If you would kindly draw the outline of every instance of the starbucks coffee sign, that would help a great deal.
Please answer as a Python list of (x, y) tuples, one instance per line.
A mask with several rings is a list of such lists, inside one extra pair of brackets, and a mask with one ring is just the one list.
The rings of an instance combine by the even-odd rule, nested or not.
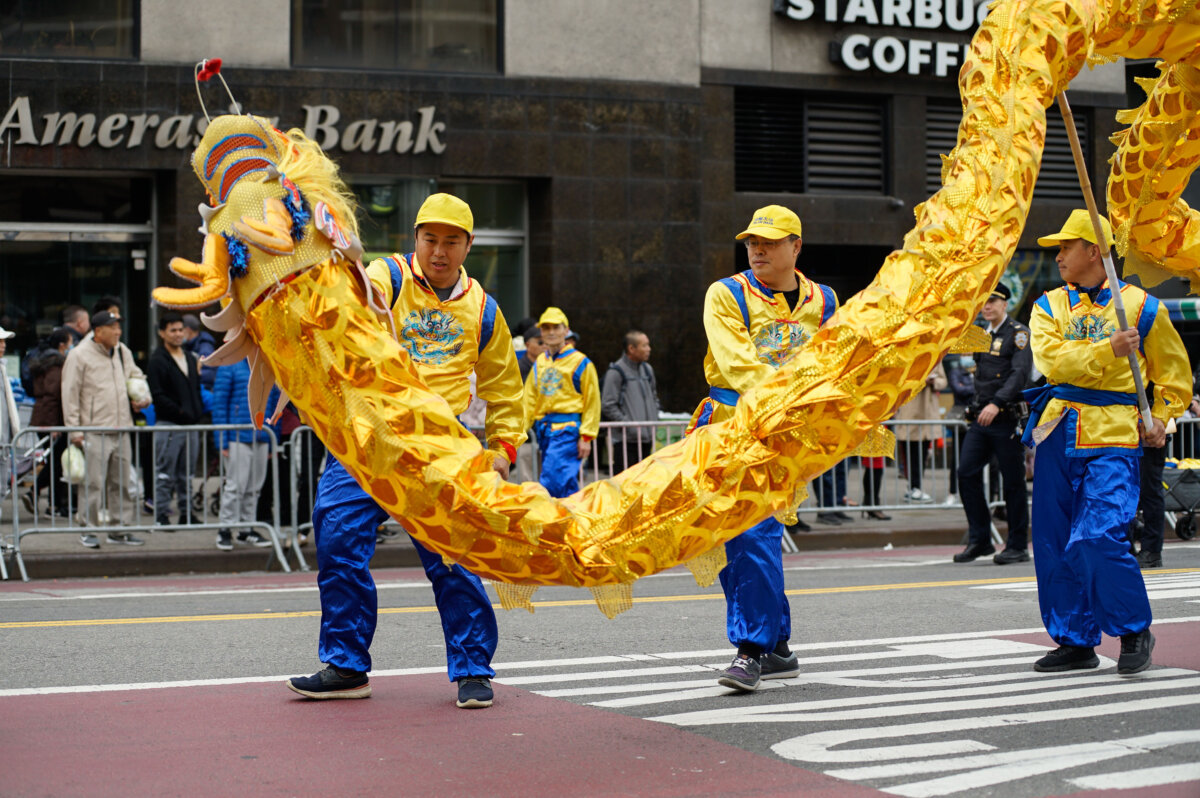
[[(44, 147), (67, 146), (135, 149), (141, 147), (187, 150), (196, 147), (208, 123), (202, 114), (170, 115), (151, 113), (130, 114), (119, 112), (100, 117), (96, 114), (65, 111), (36, 112), (27, 96), (19, 96), (12, 101), (0, 124), (0, 143), (22, 146)], [(303, 105), (304, 121), (300, 127), (327, 152), (344, 151), (408, 154), (442, 154), (445, 149), (445, 123), (437, 120), (436, 106), (419, 107), (415, 119), (400, 120), (354, 119), (343, 123), (341, 111), (334, 105)], [(271, 118), (271, 125), (279, 127), (279, 118)]]
[(941, 77), (956, 75), (965, 58), (969, 44), (965, 42), (940, 40), (904, 35), (908, 31), (945, 31), (963, 33), (972, 32), (987, 14), (987, 2), (976, 5), (975, 0), (772, 0), (776, 15), (798, 22), (812, 21), (886, 29), (879, 36), (861, 33), (832, 37), (829, 43), (830, 60), (857, 72), (872, 71)]

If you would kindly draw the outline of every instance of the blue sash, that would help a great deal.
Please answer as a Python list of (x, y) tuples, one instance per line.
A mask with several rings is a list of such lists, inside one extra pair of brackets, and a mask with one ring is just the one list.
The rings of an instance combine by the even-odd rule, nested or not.
[(581, 425), (581, 414), (577, 413), (548, 413), (536, 420), (533, 426), (535, 433), (539, 438), (549, 433), (551, 424), (566, 423), (574, 422), (577, 427)]
[(721, 404), (735, 407), (740, 396), (738, 392), (728, 388), (710, 387), (709, 398)]
[(1048, 384), (1024, 390), (1022, 395), (1030, 408), (1030, 414), (1022, 436), (1022, 443), (1028, 447), (1033, 447), (1032, 435), (1040, 420), (1042, 413), (1050, 401), (1055, 398), (1070, 402), (1095, 406), (1127, 405), (1135, 407), (1138, 403), (1137, 394), (1097, 389), (1083, 388), (1068, 384)]

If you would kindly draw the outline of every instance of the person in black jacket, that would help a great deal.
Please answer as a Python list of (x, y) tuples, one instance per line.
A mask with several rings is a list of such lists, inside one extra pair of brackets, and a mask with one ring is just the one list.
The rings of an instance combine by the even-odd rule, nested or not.
[(1024, 450), (1021, 440), (1020, 403), (1033, 368), (1029, 329), (1007, 316), (1007, 304), (1012, 292), (1000, 282), (985, 303), (982, 313), (992, 340), (989, 350), (976, 356), (975, 395), (966, 417), (971, 423), (964, 437), (958, 470), (959, 489), (969, 527), (969, 541), (965, 550), (953, 556), (954, 562), (969, 562), (996, 551), (991, 542), (991, 519), (983, 489), (983, 472), (994, 454), (998, 462), (1003, 480), (1008, 526), (1006, 549), (992, 559), (997, 565), (1029, 561), (1028, 510)]
[(154, 434), (155, 500), (156, 525), (169, 525), (169, 510), (172, 494), (177, 502), (180, 524), (190, 523), (188, 479), (191, 464), (199, 452), (199, 434), (195, 431), (170, 430), (173, 426), (201, 424), (204, 414), (200, 390), (200, 376), (196, 357), (183, 348), (184, 326), (181, 316), (173, 311), (161, 314), (158, 323), (158, 334), (163, 344), (150, 356), (147, 373), (156, 415), (156, 430)]

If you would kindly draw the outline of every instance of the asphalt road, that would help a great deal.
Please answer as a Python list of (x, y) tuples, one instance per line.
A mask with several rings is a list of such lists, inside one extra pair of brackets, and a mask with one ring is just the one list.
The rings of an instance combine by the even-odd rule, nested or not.
[(724, 603), (718, 586), (699, 588), (685, 569), (639, 581), (632, 610), (611, 621), (599, 614), (586, 590), (542, 589), (534, 597), (537, 612), (501, 612), (495, 707), (460, 711), (445, 675), (441, 631), (422, 572), (414, 569), (378, 572), (381, 611), (369, 701), (303, 701), (283, 687), (285, 677), (315, 671), (319, 604), (313, 573), (0, 583), (0, 795), (31, 795), (783, 795), (1024, 796), (1076, 794), (1200, 797), (1200, 544), (1168, 544), (1165, 569), (1146, 573), (1158, 641), (1152, 670), (1131, 678), (1115, 675), (1118, 642), (1105, 640), (1099, 671), (1036, 675), (1030, 663), (1053, 645), (1040, 626), (1032, 565), (953, 565), (947, 548), (790, 554), (785, 560), (801, 677), (769, 682), (756, 694), (736, 695), (714, 683), (733, 654), (724, 637)]

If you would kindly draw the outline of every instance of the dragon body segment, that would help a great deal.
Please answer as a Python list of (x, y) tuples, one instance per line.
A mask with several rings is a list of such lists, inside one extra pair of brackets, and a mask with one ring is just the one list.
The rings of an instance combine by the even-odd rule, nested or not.
[[(852, 452), (890, 453), (890, 441), (873, 431), (920, 388), (943, 354), (972, 335), (974, 318), (1011, 257), (1024, 228), (1045, 138), (1045, 109), (1088, 60), (1124, 54), (1192, 62), (1200, 29), (1193, 2), (1160, 4), (1006, 0), (996, 3), (977, 33), (959, 78), (964, 110), (956, 147), (943, 161), (943, 188), (915, 210), (916, 224), (867, 288), (852, 298), (768, 380), (743, 396), (730, 422), (701, 428), (614, 478), (595, 482), (567, 499), (552, 499), (539, 484), (508, 484), (491, 470), (492, 457), (455, 420), (447, 405), (422, 383), (410, 361), (418, 330), (393, 331), (362, 269), (351, 208), (330, 161), (294, 133), (287, 137), (253, 116), (230, 116), (213, 119), (192, 160), (216, 204), (204, 209), (204, 262), (173, 261), (171, 269), (201, 285), (199, 289), (156, 289), (155, 299), (173, 307), (203, 306), (225, 296), (230, 306), (208, 322), (228, 335), (210, 363), (251, 357), (259, 383), (251, 402), (262, 402), (271, 379), (278, 381), (322, 440), (370, 494), (428, 548), (496, 583), (505, 606), (525, 606), (538, 585), (563, 584), (590, 588), (609, 616), (629, 606), (633, 580), (686, 561), (703, 584), (725, 564), (722, 543), (769, 514), (789, 515), (803, 495), (804, 483)], [(1134, 202), (1130, 206), (1127, 241), (1140, 241), (1165, 217)], [(1189, 112), (1173, 100), (1153, 112), (1159, 122)], [(1147, 190), (1130, 182), (1124, 195), (1144, 197)], [(1194, 254), (1177, 256), (1194, 270)], [(1177, 171), (1193, 163), (1177, 155)]]

